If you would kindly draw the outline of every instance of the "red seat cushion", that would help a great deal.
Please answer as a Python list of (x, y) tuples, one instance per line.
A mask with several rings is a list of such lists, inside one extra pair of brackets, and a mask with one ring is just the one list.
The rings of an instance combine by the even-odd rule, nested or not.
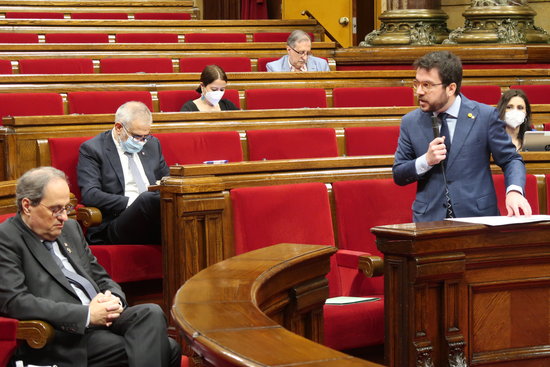
[(63, 103), (61, 95), (57, 93), (2, 93), (0, 96), (0, 113), (1, 117), (8, 116), (28, 116), (51, 115), (64, 115)]
[(218, 43), (241, 42), (247, 42), (246, 38), (246, 34), (242, 33), (189, 33), (185, 35), (185, 43)]
[(277, 88), (275, 89), (250, 89), (245, 91), (246, 108), (249, 110), (264, 109), (306, 108), (324, 108), (327, 106), (326, 101), (326, 94), (324, 89), (320, 88)]
[(20, 74), (80, 74), (93, 73), (93, 59), (77, 58), (65, 58), (63, 59), (23, 59), (19, 60), (19, 70)]
[(12, 74), (13, 72), (11, 62), (10, 60), (0, 60), (0, 74)]
[(392, 155), (396, 152), (400, 130), (400, 126), (362, 126), (360, 127), (353, 127), (345, 128), (345, 135), (346, 155), (350, 156), (369, 155)]
[(174, 33), (121, 33), (116, 35), (116, 42), (119, 43), (178, 43), (178, 34)]
[(159, 133), (155, 135), (160, 141), (164, 158), (168, 165), (181, 164), (195, 164), (215, 160), (227, 160), (230, 162), (238, 162), (243, 160), (243, 156), (239, 133), (236, 131), (228, 131), (208, 132), (169, 133)]
[(217, 65), (222, 68), (226, 72), (251, 72), (251, 63), (249, 57), (194, 57), (192, 58), (183, 58), (179, 60), (180, 68), (180, 72), (202, 72), (205, 66), (210, 65)]
[(0, 317), (0, 366), (7, 366), (10, 359), (17, 345), (16, 334), (17, 332), (18, 320), (4, 317)]
[[(525, 192), (524, 194), (530, 205), (532, 210), (532, 214), (539, 214), (540, 212), (538, 196), (538, 189), (537, 178), (532, 174), (527, 174), (526, 177)], [(507, 216), (506, 201), (506, 191), (504, 175), (502, 174), (494, 174), (493, 179), (494, 185), (497, 197), (498, 207), (501, 215)]]
[(84, 92), (69, 92), (67, 96), (69, 104), (69, 114), (96, 114), (115, 113), (118, 108), (127, 101), (139, 101), (144, 103), (152, 111), (152, 98), (150, 92), (146, 91), (86, 91)]
[(109, 43), (109, 38), (108, 34), (96, 33), (46, 33), (45, 36), (45, 42), (48, 43)]
[[(182, 106), (188, 101), (196, 99), (201, 95), (199, 93), (193, 90), (187, 90), (183, 91), (179, 90), (172, 90), (168, 91), (158, 91), (159, 107), (161, 112), (179, 112)], [(239, 94), (237, 90), (226, 89), (223, 98), (229, 100), (234, 103), (236, 107), (240, 108)]]
[(338, 152), (336, 134), (334, 128), (304, 128), (302, 129), (281, 129), (259, 130), (248, 130), (247, 133), (249, 160), (314, 158), (329, 157), (334, 157), (338, 156)]
[(124, 13), (96, 13), (87, 12), (83, 13), (72, 13), (71, 16), (72, 19), (118, 19), (123, 20), (128, 19), (128, 14)]
[(266, 64), (268, 63), (279, 59), (279, 57), (260, 57), (262, 58), (258, 58), (257, 65), (257, 70), (260, 72), (267, 72)]
[(406, 87), (356, 87), (352, 88), (333, 88), (333, 107), (381, 107), (404, 106), (414, 106), (414, 92), (412, 88)]
[(6, 18), (25, 19), (61, 19), (65, 18), (63, 13), (58, 13), (52, 12), (54, 13), (44, 12), (6, 12), (5, 15)]
[(169, 58), (106, 58), (100, 60), (100, 69), (101, 73), (138, 73), (142, 72), (149, 73), (172, 73), (173, 69), (172, 60)]
[(0, 33), (0, 43), (38, 43), (39, 39), (38, 34), (26, 33)]
[(509, 87), (512, 89), (522, 89), (528, 97), (530, 104), (550, 104), (550, 85), (515, 85)]
[(461, 86), (461, 91), (467, 98), (483, 103), (491, 105), (496, 105), (500, 99), (501, 95), (501, 90), (499, 86), (493, 85), (469, 85), (465, 86)]
[(190, 20), (192, 17), (190, 13), (134, 13), (134, 19), (139, 20)]

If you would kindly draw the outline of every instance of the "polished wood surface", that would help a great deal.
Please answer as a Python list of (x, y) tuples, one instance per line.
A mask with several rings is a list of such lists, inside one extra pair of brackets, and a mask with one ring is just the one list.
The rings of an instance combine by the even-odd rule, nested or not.
[(22, 320), (24, 321), (19, 321), (16, 333), (16, 338), (24, 341), (32, 348), (36, 349), (40, 349), (44, 347), (49, 342), (54, 338), (55, 333), (54, 329), (51, 325), (46, 322), (39, 320)]
[(212, 265), (194, 276), (182, 285), (174, 299), (172, 314), (187, 345), (199, 356), (200, 362), (207, 366), (355, 366), (374, 367), (380, 365), (355, 358), (328, 348), (303, 337), (320, 334), (322, 327), (322, 307), (328, 295), (328, 284), (325, 276), (329, 270), (329, 256), (335, 252), (335, 248), (328, 246), (285, 244), (279, 244), (243, 254)]
[(542, 223), (493, 227), (448, 221), (374, 227), (378, 247), (384, 254), (385, 270), (386, 358), (392, 366), (489, 366), (494, 367), (507, 366), (524, 367), (550, 365), (550, 257), (549, 222)]

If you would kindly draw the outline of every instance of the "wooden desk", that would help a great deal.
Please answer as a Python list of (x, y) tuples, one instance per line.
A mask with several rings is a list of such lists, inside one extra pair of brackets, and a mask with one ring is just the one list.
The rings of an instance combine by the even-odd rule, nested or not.
[(201, 362), (208, 366), (317, 366), (321, 367), (342, 366), (375, 367), (380, 365), (355, 358), (328, 348), (297, 335), (312, 336), (315, 341), (322, 332), (322, 307), (328, 295), (328, 283), (325, 277), (329, 270), (329, 258), (336, 250), (331, 246), (280, 244), (243, 254), (223, 261), (207, 268), (188, 280), (177, 292), (172, 309), (172, 314), (188, 346), (200, 356)]
[(375, 227), (372, 231), (376, 234), (378, 249), (384, 253), (386, 336), (386, 359), (391, 367), (436, 366), (454, 366), (529, 367), (550, 365), (550, 223), (493, 227), (445, 221)]

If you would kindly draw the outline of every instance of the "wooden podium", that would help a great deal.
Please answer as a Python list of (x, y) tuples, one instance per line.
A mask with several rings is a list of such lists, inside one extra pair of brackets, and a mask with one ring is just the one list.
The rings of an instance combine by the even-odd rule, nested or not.
[(378, 247), (385, 255), (385, 263), (386, 361), (393, 367), (467, 366), (516, 367), (550, 366), (550, 222), (495, 227), (447, 221), (374, 227), (372, 231), (376, 234)]

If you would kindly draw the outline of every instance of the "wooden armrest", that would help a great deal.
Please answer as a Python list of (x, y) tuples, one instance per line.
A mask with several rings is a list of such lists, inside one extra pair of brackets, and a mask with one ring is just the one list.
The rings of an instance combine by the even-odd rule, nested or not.
[(375, 277), (383, 275), (383, 270), (384, 262), (382, 258), (378, 256), (368, 255), (363, 255), (359, 257), (359, 261), (358, 268), (368, 277)]
[(77, 209), (76, 217), (78, 221), (82, 223), (83, 226), (87, 228), (93, 226), (99, 225), (102, 221), (102, 215), (99, 209), (94, 207), (81, 207)]
[(18, 339), (25, 340), (28, 345), (32, 348), (37, 349), (43, 348), (47, 343), (53, 339), (54, 335), (54, 329), (51, 325), (44, 321), (34, 320), (26, 320), (24, 321), (19, 321), (17, 329), (16, 338)]

